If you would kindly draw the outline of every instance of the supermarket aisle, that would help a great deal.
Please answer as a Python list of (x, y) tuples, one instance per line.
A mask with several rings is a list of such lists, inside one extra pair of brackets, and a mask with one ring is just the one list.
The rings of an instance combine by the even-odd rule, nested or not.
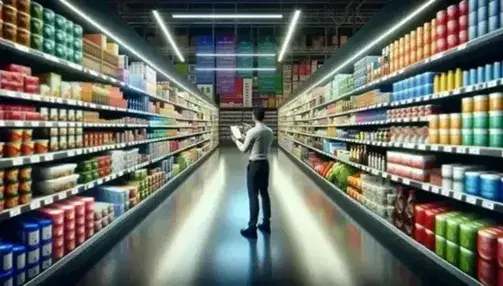
[(316, 185), (281, 152), (272, 156), (271, 161), (272, 176), (271, 191), (273, 206), (273, 235), (269, 238), (260, 235), (256, 243), (240, 238), (239, 229), (245, 225), (248, 217), (244, 170), (247, 162), (245, 157), (236, 150), (224, 148), (218, 151), (210, 158), (169, 198), (164, 202), (108, 253), (80, 280), (79, 285), (125, 285), (159, 285), (237, 285), (270, 283), (296, 285), (371, 285), (387, 283), (393, 285), (418, 285), (422, 283), (413, 273), (328, 199)]

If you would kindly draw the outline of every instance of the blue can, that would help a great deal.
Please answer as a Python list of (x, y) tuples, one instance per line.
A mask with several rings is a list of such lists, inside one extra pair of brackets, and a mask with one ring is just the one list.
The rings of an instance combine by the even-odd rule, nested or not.
[(477, 38), (478, 36), (478, 34), (477, 25), (473, 25), (475, 26), (469, 26), (468, 33), (469, 40), (473, 40)]
[(470, 81), (470, 72), (468, 71), (463, 71), (463, 86), (467, 86), (471, 84)]
[(470, 172), (465, 172), (465, 192), (469, 194), (475, 195), (479, 195), (480, 185), (480, 173), (475, 171), (468, 171)]
[(14, 286), (20, 286), (25, 284), (27, 280), (26, 279), (26, 273), (25, 269), (22, 270), (15, 273), (13, 278)]
[(479, 6), (478, 10), (477, 11), (477, 19), (478, 19), (477, 23), (479, 23), (488, 19), (488, 7), (486, 6)]
[(493, 200), (497, 200), (500, 196), (500, 188), (501, 184), (500, 183), (501, 177), (497, 175), (493, 174), (484, 174), (480, 176), (480, 182), (481, 186), (480, 188), (481, 192), (481, 196), (487, 199)]
[(469, 11), (474, 11), (478, 9), (478, 0), (471, 0), (467, 1), (469, 2)]
[(4, 242), (0, 242), (0, 272), (4, 272), (12, 270), (13, 266), (13, 244), (8, 243)]
[(425, 95), (430, 95), (434, 93), (434, 85), (432, 84), (428, 84), (424, 86), (425, 88)]
[(26, 264), (26, 247), (22, 245), (18, 244), (13, 246), (13, 267), (16, 272), (21, 270), (25, 268)]
[(478, 83), (477, 78), (477, 70), (473, 68), (471, 69), (470, 70), (470, 83), (471, 85), (476, 84)]
[(488, 6), (488, 1), (490, 0), (478, 0), (477, 3), (478, 1), (477, 7), (478, 5), (478, 8), (486, 6)]
[(47, 240), (49, 241), (42, 241), (41, 243), (40, 250), (40, 254), (42, 258), (43, 259), (47, 257), (53, 256), (52, 255), (52, 240)]
[(500, 20), (499, 15), (495, 15), (497, 16), (493, 16), (489, 17), (489, 23), (488, 32), (491, 32), (496, 30), (499, 29), (500, 25)]
[(0, 285), (14, 285), (13, 276), (13, 272), (11, 269), (10, 271), (0, 272)]
[(40, 246), (36, 245), (38, 246), (28, 246), (26, 250), (26, 263), (29, 265), (40, 263)]
[(480, 37), (488, 33), (488, 23), (485, 19), (484, 21), (479, 21), (478, 25), (477, 26), (477, 37)]
[(52, 257), (50, 256), (48, 257), (43, 258), (40, 265), (41, 265), (41, 271), (43, 271), (49, 268), (52, 264)]
[(38, 224), (31, 221), (21, 221), (19, 225), (20, 238), (23, 243), (27, 246), (38, 246), (38, 245), (40, 241), (40, 227)]
[(495, 16), (499, 16), (500, 12), (500, 7), (501, 5), (500, 0), (491, 0), (488, 5), (489, 9), (488, 8), (489, 17)]
[(28, 264), (27, 269), (26, 267), (27, 279), (30, 280), (34, 278), (38, 275), (40, 274), (40, 263), (35, 263), (37, 264)]
[(493, 80), (493, 69), (491, 64), (486, 64), (485, 69), (485, 80), (486, 82), (489, 81)]
[(496, 79), (500, 79), (501, 77), (501, 63), (499, 62), (495, 62), (493, 65), (493, 78)]
[(477, 68), (477, 83), (484, 83), (485, 81), (485, 68), (482, 66), (481, 66)]

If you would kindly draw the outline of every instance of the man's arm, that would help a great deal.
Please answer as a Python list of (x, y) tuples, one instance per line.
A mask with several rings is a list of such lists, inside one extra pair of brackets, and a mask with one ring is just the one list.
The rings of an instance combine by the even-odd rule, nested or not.
[(233, 137), (235, 140), (233, 141), (237, 144), (236, 145), (241, 152), (248, 152), (252, 146), (253, 142), (255, 138), (255, 132), (253, 132), (253, 128), (246, 133), (246, 136), (243, 144), (240, 141)]

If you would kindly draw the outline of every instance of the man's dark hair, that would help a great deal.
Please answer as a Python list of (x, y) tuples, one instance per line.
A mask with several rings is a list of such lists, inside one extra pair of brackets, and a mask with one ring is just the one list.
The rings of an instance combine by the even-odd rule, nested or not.
[(262, 122), (265, 116), (265, 109), (262, 107), (255, 107), (253, 111), (253, 116), (254, 114), (255, 119), (261, 122)]

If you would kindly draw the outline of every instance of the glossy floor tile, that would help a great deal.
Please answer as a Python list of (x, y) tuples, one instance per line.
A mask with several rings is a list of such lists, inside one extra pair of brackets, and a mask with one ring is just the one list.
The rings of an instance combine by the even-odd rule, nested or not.
[(248, 241), (240, 236), (239, 229), (247, 224), (248, 216), (248, 201), (245, 181), (246, 156), (233, 148), (223, 148), (216, 152), (195, 172), (172, 195), (147, 217), (82, 277), (78, 285), (126, 285), (154, 285), (263, 285), (267, 284), (284, 285), (421, 285), (425, 276), (415, 272), (401, 262), (338, 207), (281, 151), (270, 155), (271, 173), (270, 189), (273, 211), (272, 229), (273, 233), (270, 237), (260, 235), (257, 241)]

